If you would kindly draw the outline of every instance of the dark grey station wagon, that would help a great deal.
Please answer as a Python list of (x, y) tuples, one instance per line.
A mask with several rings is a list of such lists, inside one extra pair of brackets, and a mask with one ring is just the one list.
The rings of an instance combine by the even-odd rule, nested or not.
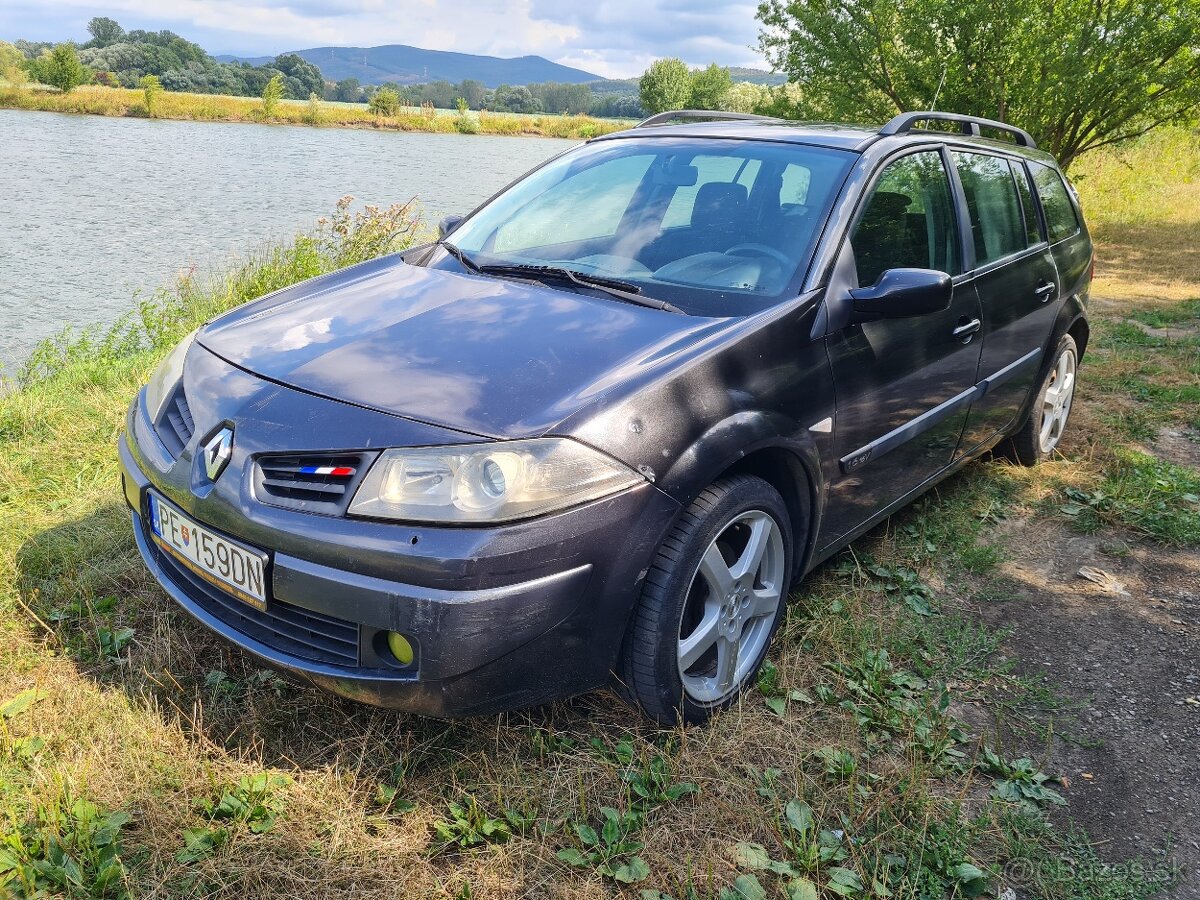
[(445, 220), (440, 241), (294, 285), (216, 318), (177, 346), (132, 403), (120, 449), (125, 493), (144, 562), (179, 606), (262, 662), (349, 698), (436, 716), (475, 715), (534, 704), (609, 684), (658, 721), (703, 721), (753, 683), (796, 579), (948, 474), (1002, 442), (1026, 465), (1053, 454), (1064, 432), (1088, 332), (1085, 316), (1094, 252), (1072, 188), (1026, 132), (1001, 123), (940, 113), (904, 114), (879, 130), (681, 111), (566, 150), (462, 218)]

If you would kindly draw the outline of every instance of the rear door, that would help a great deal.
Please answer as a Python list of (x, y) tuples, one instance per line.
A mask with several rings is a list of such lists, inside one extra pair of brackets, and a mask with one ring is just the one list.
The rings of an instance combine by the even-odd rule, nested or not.
[(885, 270), (904, 267), (939, 270), (957, 277), (950, 309), (927, 315), (848, 324), (829, 333), (827, 344), (835, 383), (836, 403), (835, 434), (836, 458), (831, 461), (829, 501), (822, 525), (823, 548), (868, 520), (949, 466), (962, 429), (975, 382), (980, 343), (972, 329), (979, 326), (979, 304), (973, 287), (961, 274), (962, 245), (956, 215), (956, 205), (944, 154), (939, 148), (906, 154), (888, 163), (874, 181), (837, 267), (851, 287), (874, 285)]
[(1031, 161), (1028, 165), (1040, 203), (1051, 249), (1059, 275), (1060, 293), (1065, 297), (1074, 294), (1086, 294), (1089, 284), (1093, 248), (1074, 194), (1058, 171), (1052, 166)]
[(1060, 303), (1057, 270), (1034, 204), (1030, 180), (1022, 162), (999, 155), (955, 150), (951, 153), (967, 210), (970, 230), (968, 243), (974, 257), (971, 276), (979, 296), (983, 319), (982, 348), (978, 378), (981, 388), (973, 404), (955, 457), (970, 452), (1012, 424), (1035, 382)]

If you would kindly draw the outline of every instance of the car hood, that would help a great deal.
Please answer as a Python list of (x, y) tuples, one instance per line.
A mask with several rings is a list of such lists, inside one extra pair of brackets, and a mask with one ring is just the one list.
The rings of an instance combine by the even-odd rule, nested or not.
[(511, 439), (538, 435), (602, 397), (609, 389), (666, 362), (730, 320), (691, 317), (518, 281), (458, 274), (409, 265), (393, 255), (295, 285), (218, 318), (198, 334), (199, 343), (232, 364), (273, 381), (319, 395), (480, 436)]

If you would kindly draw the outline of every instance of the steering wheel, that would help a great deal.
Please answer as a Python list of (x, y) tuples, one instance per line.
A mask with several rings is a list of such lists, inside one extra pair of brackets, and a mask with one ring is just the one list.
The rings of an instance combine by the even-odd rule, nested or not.
[(724, 253), (737, 256), (740, 252), (754, 253), (770, 257), (786, 267), (793, 265), (795, 261), (779, 250), (771, 246), (759, 243), (741, 243), (728, 248)]

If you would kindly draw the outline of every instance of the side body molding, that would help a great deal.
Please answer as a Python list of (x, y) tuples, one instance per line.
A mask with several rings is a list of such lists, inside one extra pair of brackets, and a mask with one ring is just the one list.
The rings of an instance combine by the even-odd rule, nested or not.
[(857, 470), (869, 462), (877, 459), (933, 427), (965, 406), (985, 396), (988, 392), (1029, 368), (1036, 365), (1043, 353), (1042, 348), (1037, 348), (987, 377), (973, 386), (846, 455), (840, 459), (841, 470), (845, 473)]

